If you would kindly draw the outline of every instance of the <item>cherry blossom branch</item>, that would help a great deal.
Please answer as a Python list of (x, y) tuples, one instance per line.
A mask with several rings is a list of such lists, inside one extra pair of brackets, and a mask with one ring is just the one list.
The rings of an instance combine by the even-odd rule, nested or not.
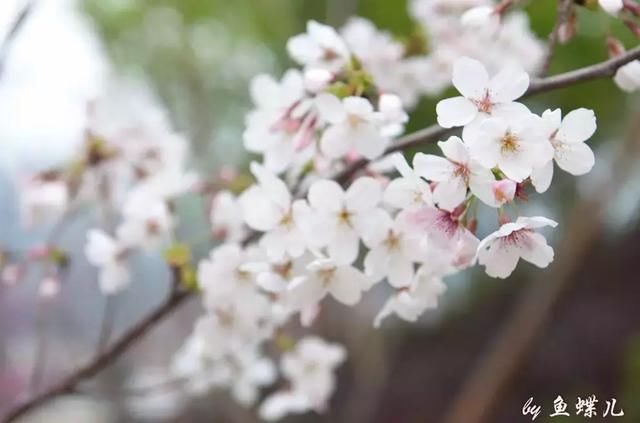
[[(613, 77), (619, 68), (635, 60), (640, 59), (640, 47), (636, 47), (622, 55), (600, 63), (564, 73), (544, 78), (531, 80), (529, 88), (523, 97), (526, 97), (575, 85), (579, 83), (605, 78)], [(402, 151), (437, 141), (454, 130), (450, 128), (443, 128), (436, 124), (407, 135), (398, 139), (385, 151), (384, 155)], [(346, 182), (358, 171), (366, 166), (369, 161), (360, 159), (335, 175), (334, 179), (342, 183)]]
[(151, 329), (177, 309), (190, 296), (191, 292), (178, 289), (173, 289), (167, 299), (129, 329), (115, 342), (92, 360), (40, 394), (33, 397), (26, 402), (10, 411), (3, 419), (3, 423), (8, 423), (14, 421), (31, 410), (58, 396), (74, 392), (78, 384), (94, 376), (113, 363), (125, 352), (145, 335)]
[[(141, 338), (151, 329), (184, 302), (193, 293), (176, 289), (165, 301), (127, 331), (110, 346), (84, 366), (78, 369), (58, 383), (14, 409), (2, 421), (8, 423), (49, 400), (58, 396), (74, 391), (79, 383), (94, 376), (111, 364)], [(532, 95), (574, 85), (583, 82), (613, 76), (620, 67), (632, 61), (640, 58), (640, 46), (620, 56), (601, 63), (558, 75), (533, 81), (525, 95)], [(434, 125), (405, 136), (399, 139), (385, 151), (385, 155), (406, 150), (436, 141), (453, 130)], [(368, 160), (360, 160), (349, 165), (346, 169), (334, 176), (335, 180), (342, 183), (346, 182), (358, 171), (368, 164)], [(248, 236), (243, 244), (251, 243), (259, 236), (254, 232)]]

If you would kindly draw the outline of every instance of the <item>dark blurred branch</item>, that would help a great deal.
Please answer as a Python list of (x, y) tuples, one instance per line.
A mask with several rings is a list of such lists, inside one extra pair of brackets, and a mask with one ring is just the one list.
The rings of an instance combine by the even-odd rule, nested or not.
[[(192, 293), (176, 290), (169, 296), (167, 300), (127, 331), (110, 346), (86, 365), (77, 370), (58, 383), (14, 409), (2, 420), (6, 423), (13, 421), (20, 416), (54, 398), (67, 393), (73, 392), (79, 383), (94, 376), (113, 362), (158, 323), (184, 302)], [(577, 70), (546, 78), (532, 81), (526, 96), (569, 86), (586, 81), (613, 76), (618, 68), (640, 57), (640, 46), (619, 57), (594, 65)], [(436, 141), (451, 131), (436, 125), (415, 132), (399, 139), (386, 151), (385, 155), (419, 146)], [(352, 164), (333, 178), (338, 181), (344, 183), (359, 170), (366, 166), (369, 161), (361, 160)], [(251, 233), (244, 243), (250, 243), (259, 237), (256, 233)], [(561, 249), (564, 256), (572, 257)]]
[(4, 40), (0, 46), (0, 78), (4, 71), (10, 48), (34, 9), (35, 1), (29, 1), (22, 9), (7, 33)]
[[(580, 83), (614, 76), (619, 68), (635, 60), (640, 59), (640, 47), (636, 47), (622, 55), (600, 63), (564, 73), (544, 78), (532, 80), (528, 89), (524, 96), (525, 97), (575, 85)], [(426, 144), (433, 143), (455, 130), (440, 127), (436, 124), (407, 135), (396, 140), (383, 154), (387, 155), (395, 152), (404, 151)], [(362, 159), (351, 164), (333, 177), (338, 181), (345, 183), (358, 171), (368, 164), (368, 160)]]
[(523, 293), (521, 298), (505, 321), (506, 322), (487, 352), (465, 383), (444, 421), (448, 423), (477, 423), (489, 421), (492, 410), (500, 402), (500, 397), (526, 358), (529, 351), (550, 320), (554, 309), (562, 296), (576, 279), (576, 272), (580, 269), (587, 254), (600, 237), (603, 221), (602, 217), (607, 205), (625, 183), (629, 173), (633, 172), (640, 148), (640, 122), (635, 120), (624, 144), (619, 148), (614, 161), (612, 176), (593, 189), (596, 194), (576, 205), (572, 214), (566, 221), (570, 223), (565, 235), (557, 249), (561, 253), (550, 269), (540, 274)]
[(190, 292), (179, 290), (173, 290), (166, 300), (124, 333), (119, 339), (88, 363), (76, 370), (65, 378), (11, 411), (2, 421), (6, 423), (14, 421), (28, 412), (54, 398), (66, 394), (73, 393), (80, 383), (92, 377), (110, 365), (144, 336), (147, 332), (170, 314), (189, 297)]
[(556, 20), (553, 28), (549, 36), (549, 40), (547, 48), (547, 53), (540, 74), (543, 78), (548, 72), (552, 61), (554, 57), (557, 46), (561, 41), (561, 33), (564, 25), (567, 25), (572, 13), (573, 7), (573, 0), (557, 0), (558, 3)]

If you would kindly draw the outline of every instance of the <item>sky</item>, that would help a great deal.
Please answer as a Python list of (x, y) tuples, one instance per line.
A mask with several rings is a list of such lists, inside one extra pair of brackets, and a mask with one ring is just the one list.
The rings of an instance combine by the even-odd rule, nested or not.
[[(89, 22), (75, 11), (75, 0), (36, 0), (34, 10), (11, 46), (4, 72), (0, 78), (0, 171), (12, 176), (35, 170), (46, 169), (62, 162), (68, 157), (81, 140), (85, 121), (87, 103), (99, 93), (108, 71), (106, 56)], [(24, 0), (1, 0), (0, 5), (0, 36), (2, 40), (24, 4)]]

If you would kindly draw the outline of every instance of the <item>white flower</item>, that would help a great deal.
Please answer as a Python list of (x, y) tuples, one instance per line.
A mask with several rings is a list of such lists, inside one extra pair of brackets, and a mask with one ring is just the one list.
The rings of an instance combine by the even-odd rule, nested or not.
[(382, 131), (383, 135), (391, 137), (397, 136), (404, 132), (404, 125), (408, 122), (409, 117), (403, 106), (401, 99), (397, 96), (392, 94), (382, 94), (379, 99), (378, 108), (382, 119), (383, 125)]
[(227, 243), (214, 248), (211, 252), (209, 258), (201, 261), (198, 266), (198, 285), (202, 289), (206, 307), (217, 305), (221, 300), (226, 301), (232, 298), (240, 298), (249, 296), (258, 292), (254, 274), (244, 267), (248, 263), (256, 258), (257, 253), (253, 251), (244, 249), (237, 244)]
[(22, 219), (28, 226), (54, 221), (61, 217), (68, 207), (69, 199), (68, 187), (62, 180), (43, 180), (38, 178), (23, 185), (20, 194), (20, 207)]
[[(563, 120), (560, 108), (553, 111), (548, 110), (543, 113), (542, 118), (546, 126), (549, 141), (554, 150), (554, 160), (561, 169), (573, 175), (582, 175), (588, 173), (593, 167), (595, 163), (595, 157), (589, 146), (584, 142), (595, 133), (597, 127), (596, 118), (592, 110), (584, 109), (578, 109), (568, 113)], [(545, 192), (550, 185), (553, 175), (553, 161), (551, 160), (542, 167), (534, 170), (531, 176), (531, 181), (538, 192)]]
[(88, 232), (85, 253), (89, 262), (100, 269), (99, 281), (100, 289), (105, 295), (109, 295), (117, 293), (121, 291), (129, 285), (131, 279), (129, 270), (126, 263), (126, 251), (122, 245), (116, 240), (111, 237), (101, 230), (93, 229)]
[(244, 237), (246, 232), (241, 208), (237, 199), (231, 192), (224, 190), (217, 193), (213, 198), (209, 215), (210, 220), (212, 227), (212, 231), (214, 238), (231, 242), (240, 242)]
[(375, 243), (368, 245), (370, 249), (365, 258), (364, 265), (366, 274), (374, 281), (379, 281), (386, 277), (392, 286), (398, 288), (405, 287), (411, 284), (414, 276), (414, 267), (413, 262), (418, 260), (421, 255), (421, 244), (418, 238), (406, 231), (407, 226), (403, 221), (405, 217), (400, 213), (393, 222), (389, 217), (384, 224), (386, 231), (385, 238)]
[(307, 23), (307, 32), (293, 37), (288, 40), (287, 46), (287, 50), (292, 59), (304, 66), (320, 68), (325, 68), (330, 70), (337, 71), (347, 63), (350, 58), (350, 52), (344, 41), (337, 32), (332, 28), (312, 20)]
[(310, 230), (318, 245), (327, 247), (329, 256), (341, 264), (351, 263), (357, 258), (360, 238), (370, 241), (381, 238), (384, 234), (379, 224), (385, 216), (385, 212), (378, 208), (382, 195), (382, 191), (379, 181), (369, 177), (360, 177), (352, 183), (346, 192), (335, 181), (327, 180), (321, 180), (314, 183), (310, 188), (308, 194), (309, 203), (315, 212)]
[(614, 16), (621, 12), (624, 6), (623, 0), (598, 0), (601, 7), (608, 13)]
[(288, 70), (279, 82), (267, 75), (259, 75), (252, 80), (250, 90), (252, 99), (256, 107), (248, 116), (246, 120), (247, 127), (243, 134), (243, 140), (245, 148), (252, 152), (263, 154), (264, 158), (264, 165), (273, 172), (280, 173), (289, 168), (294, 161), (300, 150), (309, 145), (315, 136), (314, 132), (316, 119), (314, 114), (310, 113), (313, 103), (312, 99), (308, 97), (305, 91), (305, 84), (302, 74), (297, 70)]
[(307, 276), (295, 279), (288, 287), (287, 295), (288, 301), (296, 310), (308, 309), (318, 303), (329, 294), (343, 304), (352, 306), (358, 303), (362, 297), (362, 293), (370, 288), (373, 283), (363, 273), (350, 265), (340, 265), (330, 259), (318, 258), (307, 266)]
[(353, 150), (368, 159), (373, 159), (381, 156), (389, 141), (389, 137), (383, 136), (381, 128), (381, 120), (369, 100), (359, 97), (347, 97), (341, 101), (330, 94), (325, 94), (317, 98), (320, 117), (330, 123), (329, 127), (325, 130), (320, 140), (320, 149), (329, 159), (336, 159), (344, 157)]
[(438, 145), (446, 158), (417, 152), (413, 161), (415, 172), (426, 179), (437, 183), (433, 192), (434, 201), (442, 208), (451, 211), (461, 204), (465, 199), (469, 187), (472, 193), (487, 203), (491, 185), (495, 180), (491, 171), (471, 158), (469, 149), (459, 137), (451, 136), (446, 142), (440, 141)]
[(547, 245), (546, 238), (533, 230), (547, 226), (555, 227), (558, 223), (547, 218), (541, 217), (519, 217), (516, 221), (504, 224), (495, 232), (491, 234), (481, 241), (477, 251), (477, 258), (480, 264), (484, 266), (487, 274), (492, 277), (506, 278), (513, 272), (520, 258), (544, 269), (553, 261), (554, 255), (553, 249)]
[(479, 6), (467, 10), (461, 17), (461, 21), (463, 25), (476, 28), (483, 27), (490, 27), (497, 28), (500, 22), (500, 14), (496, 11), (495, 7), (489, 6)]
[(446, 128), (468, 125), (478, 118), (484, 118), (498, 111), (515, 108), (520, 109), (525, 106), (513, 102), (525, 93), (529, 85), (529, 77), (527, 73), (517, 67), (509, 66), (490, 79), (486, 69), (482, 63), (467, 57), (462, 57), (454, 62), (452, 83), (463, 96), (446, 99), (439, 102), (436, 108), (439, 124)]
[(472, 157), (478, 161), (483, 167), (490, 168), (497, 166), (507, 177), (517, 182), (521, 182), (532, 174), (533, 169), (543, 166), (553, 157), (554, 149), (544, 135), (543, 124), (539, 117), (531, 113), (514, 113), (502, 114), (498, 117), (490, 117), (480, 124), (477, 137), (469, 146)]
[(123, 221), (119, 226), (117, 230), (118, 239), (128, 247), (142, 247), (150, 250), (156, 248), (169, 241), (171, 237), (171, 232), (174, 226), (173, 219), (166, 202), (148, 198), (146, 202), (142, 199), (133, 201), (125, 204), (123, 211)]
[(277, 420), (291, 413), (301, 413), (312, 410), (320, 412), (325, 409), (329, 399), (335, 388), (336, 383), (334, 370), (346, 360), (346, 350), (340, 344), (330, 344), (317, 337), (310, 336), (300, 340), (293, 351), (283, 354), (281, 361), (282, 372), (291, 385), (288, 390), (278, 391), (268, 397), (261, 406), (259, 412), (261, 417), (267, 420)]
[(250, 187), (240, 196), (239, 203), (242, 209), (244, 218), (248, 226), (254, 229), (265, 233), (260, 242), (269, 257), (276, 261), (286, 256), (299, 257), (304, 253), (306, 248), (306, 241), (301, 226), (301, 220), (309, 214), (309, 208), (304, 200), (293, 201), (290, 193), (285, 183), (258, 163), (253, 162), (250, 169), (259, 183)]
[(404, 157), (401, 153), (395, 153), (390, 157), (397, 171), (400, 173), (401, 177), (395, 178), (388, 184), (385, 190), (383, 199), (386, 204), (395, 208), (402, 209), (418, 208), (429, 205), (433, 206), (433, 198), (431, 189), (428, 183), (422, 179), (416, 173), (409, 165)]
[(614, 77), (614, 81), (618, 86), (621, 89), (627, 92), (633, 92), (640, 89), (640, 60), (635, 60), (619, 68), (616, 73)]
[(325, 69), (315, 68), (305, 70), (304, 75), (304, 85), (307, 90), (313, 93), (318, 93), (326, 89), (335, 77), (333, 73)]
[(439, 257), (429, 264), (421, 266), (409, 288), (401, 290), (387, 300), (383, 307), (374, 320), (374, 327), (379, 327), (384, 319), (390, 315), (395, 314), (405, 321), (414, 322), (427, 310), (437, 308), (440, 296), (445, 293), (447, 288), (442, 279), (447, 268), (443, 257)]

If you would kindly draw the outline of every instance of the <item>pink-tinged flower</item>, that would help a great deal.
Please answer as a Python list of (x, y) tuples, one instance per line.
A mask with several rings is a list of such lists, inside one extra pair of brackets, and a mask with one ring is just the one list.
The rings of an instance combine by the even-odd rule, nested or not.
[(516, 67), (507, 67), (490, 79), (487, 70), (481, 62), (463, 56), (454, 63), (453, 72), (453, 84), (463, 96), (446, 99), (439, 102), (436, 108), (439, 125), (448, 128), (467, 125), (478, 119), (483, 119), (499, 111), (506, 109), (521, 109), (526, 107), (519, 103), (513, 103), (527, 91), (529, 84), (529, 77), (527, 73)]
[(471, 232), (460, 223), (458, 210), (451, 212), (431, 207), (424, 207), (416, 210), (411, 210), (406, 213), (406, 224), (418, 234), (422, 236), (426, 236), (428, 240), (433, 242), (437, 247), (449, 250), (456, 248), (457, 244), (465, 239), (470, 237), (475, 238)]
[(593, 111), (582, 108), (568, 113), (562, 120), (562, 114), (560, 109), (545, 111), (542, 116), (548, 139), (554, 151), (553, 160), (549, 160), (544, 166), (534, 170), (531, 176), (532, 183), (538, 192), (545, 192), (551, 184), (553, 173), (553, 164), (554, 160), (561, 169), (573, 175), (582, 175), (590, 172), (596, 162), (593, 152), (586, 142), (596, 131), (596, 118)]
[(517, 183), (508, 179), (497, 181), (492, 184), (492, 190), (494, 197), (496, 205), (499, 206), (509, 203), (515, 198), (516, 193)]
[(496, 180), (491, 171), (483, 166), (471, 157), (469, 149), (460, 138), (453, 136), (444, 142), (440, 140), (438, 144), (445, 157), (417, 153), (414, 158), (413, 163), (416, 174), (426, 179), (437, 183), (433, 192), (433, 198), (440, 208), (452, 211), (464, 201), (469, 187), (472, 193), (485, 202), (489, 201), (490, 186)]
[(505, 223), (495, 232), (491, 234), (481, 241), (477, 251), (477, 257), (479, 264), (485, 266), (486, 273), (491, 277), (506, 278), (513, 272), (520, 258), (544, 269), (553, 261), (554, 251), (547, 243), (545, 237), (533, 230), (548, 226), (553, 227), (557, 226), (556, 222), (544, 217), (519, 217), (515, 222)]
[(492, 117), (487, 119), (479, 125), (478, 130), (469, 146), (472, 157), (485, 167), (490, 169), (497, 166), (509, 179), (520, 182), (530, 176), (533, 170), (543, 166), (553, 158), (554, 149), (545, 136), (543, 123), (541, 118), (527, 111), (514, 113), (502, 114), (498, 117)]

